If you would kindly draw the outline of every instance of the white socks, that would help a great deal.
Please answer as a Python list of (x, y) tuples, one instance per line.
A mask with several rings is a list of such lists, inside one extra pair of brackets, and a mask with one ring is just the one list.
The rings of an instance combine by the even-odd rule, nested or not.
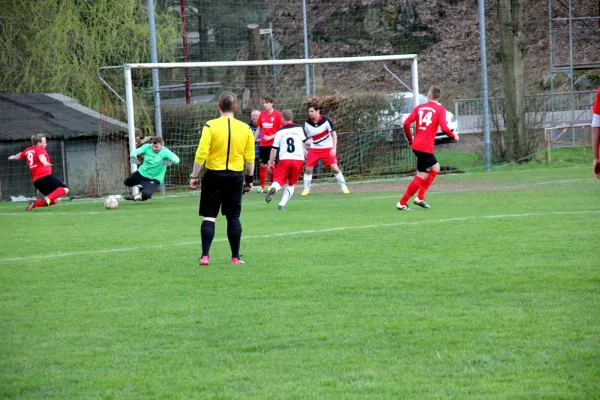
[(304, 174), (304, 190), (306, 191), (310, 191), (310, 187), (312, 179), (312, 174), (310, 175)]
[(335, 174), (334, 175), (339, 184), (342, 189), (346, 186), (345, 179), (342, 172), (340, 171), (339, 173)]
[(289, 200), (293, 195), (294, 191), (294, 186), (287, 186), (283, 193), (281, 203), (280, 201), (279, 206), (283, 206), (284, 207)]

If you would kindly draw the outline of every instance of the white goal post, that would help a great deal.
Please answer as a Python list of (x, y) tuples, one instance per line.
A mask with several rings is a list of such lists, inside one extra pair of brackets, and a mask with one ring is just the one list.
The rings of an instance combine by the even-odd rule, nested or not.
[[(407, 60), (411, 61), (411, 84), (413, 93), (419, 93), (417, 54), (405, 54), (401, 55), (394, 55), (351, 57), (302, 59), (268, 60), (244, 61), (199, 62), (161, 63), (133, 63), (124, 65), (126, 108), (130, 151), (136, 148), (136, 131), (134, 109), (134, 96), (132, 76), (132, 70), (141, 69), (171, 69), (178, 68), (182, 69), (203, 68), (244, 67), (268, 67), (302, 65), (331, 64), (358, 63), (359, 62), (383, 62), (390, 61)], [(131, 163), (131, 172), (137, 171), (137, 164)], [(418, 100), (418, 96), (414, 96), (414, 104), (416, 107)]]

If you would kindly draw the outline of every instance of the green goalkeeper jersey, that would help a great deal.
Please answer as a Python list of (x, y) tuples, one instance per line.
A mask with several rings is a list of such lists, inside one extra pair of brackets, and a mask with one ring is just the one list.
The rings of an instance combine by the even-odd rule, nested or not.
[(154, 152), (151, 144), (144, 144), (131, 153), (131, 156), (136, 156), (143, 155), (144, 159), (142, 164), (137, 171), (144, 177), (152, 180), (156, 180), (160, 183), (163, 182), (167, 166), (162, 164), (166, 160), (171, 160), (173, 164), (177, 164), (181, 161), (178, 156), (164, 146), (162, 148), (159, 152)]

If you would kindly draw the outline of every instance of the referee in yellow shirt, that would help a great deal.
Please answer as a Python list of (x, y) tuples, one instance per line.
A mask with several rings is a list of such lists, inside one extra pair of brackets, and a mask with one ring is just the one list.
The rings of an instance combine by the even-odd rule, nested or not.
[(239, 253), (242, 230), (240, 219), (243, 192), (251, 191), (253, 178), (255, 152), (254, 145), (254, 137), (249, 125), (234, 118), (234, 113), (237, 109), (237, 101), (235, 95), (230, 92), (223, 92), (219, 97), (218, 107), (221, 117), (216, 119), (208, 121), (204, 127), (196, 153), (193, 170), (190, 176), (190, 187), (195, 190), (198, 186), (198, 177), (203, 164), (207, 168), (202, 179), (199, 214), (204, 217), (201, 227), (202, 255), (199, 261), (199, 265), (209, 265), (209, 252), (215, 233), (215, 221), (220, 209), (222, 213), (227, 219), (227, 236), (230, 244), (232, 257), (232, 264), (242, 264)]

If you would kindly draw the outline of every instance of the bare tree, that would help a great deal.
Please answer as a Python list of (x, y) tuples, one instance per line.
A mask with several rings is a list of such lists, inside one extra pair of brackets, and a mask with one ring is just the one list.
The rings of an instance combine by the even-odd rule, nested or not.
[(498, 0), (498, 10), (500, 19), (501, 33), (500, 51), (504, 81), (504, 94), (505, 102), (504, 107), (505, 131), (501, 134), (506, 135), (500, 142), (507, 147), (495, 153), (504, 154), (513, 160), (518, 160), (530, 154), (529, 143), (527, 137), (524, 95), (524, 60), (523, 13), (524, 0)]

